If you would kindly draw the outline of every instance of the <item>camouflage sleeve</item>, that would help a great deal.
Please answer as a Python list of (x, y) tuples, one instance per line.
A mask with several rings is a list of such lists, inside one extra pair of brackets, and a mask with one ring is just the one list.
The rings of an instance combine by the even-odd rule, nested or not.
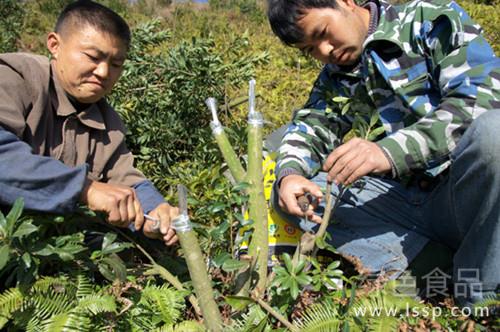
[(409, 173), (413, 170), (428, 170), (448, 161), (450, 154), (465, 131), (473, 120), (483, 113), (489, 110), (500, 109), (500, 62), (485, 39), (481, 35), (481, 28), (475, 24), (458, 5), (451, 3), (457, 14), (455, 19), (441, 16), (433, 22), (427, 22), (428, 31), (420, 43), (424, 56), (428, 57), (429, 72), (439, 91), (441, 98), (439, 106), (417, 122), (386, 137), (379, 141), (379, 145), (392, 160), (398, 176), (402, 176)]
[(331, 86), (326, 69), (324, 69), (315, 83), (309, 99), (304, 108), (295, 112), (292, 122), (284, 134), (278, 153), (277, 164), (277, 179), (278, 183), (285, 175), (296, 174), (302, 175), (308, 178), (313, 177), (320, 169), (322, 163), (333, 149), (340, 144), (340, 139), (350, 126), (345, 120), (339, 117), (340, 109), (332, 109), (327, 100), (328, 99), (325, 95), (326, 87), (330, 88), (328, 93), (331, 94)]

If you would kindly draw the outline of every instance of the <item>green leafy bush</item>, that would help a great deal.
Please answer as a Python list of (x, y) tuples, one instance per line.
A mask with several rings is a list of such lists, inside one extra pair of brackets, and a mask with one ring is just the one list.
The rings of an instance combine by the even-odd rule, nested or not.
[(24, 13), (23, 6), (16, 0), (2, 0), (0, 3), (0, 53), (7, 52), (13, 52), (17, 50), (17, 42), (20, 36)]
[(495, 1), (484, 1), (484, 3), (475, 3), (471, 1), (467, 1), (461, 0), (460, 4), (469, 14), (484, 30), (484, 35), (494, 50), (497, 56), (500, 55), (500, 32), (498, 25), (500, 21), (500, 7), (498, 6), (499, 2), (496, 1), (497, 5), (495, 5)]
[(139, 166), (159, 187), (164, 187), (163, 178), (168, 174), (172, 174), (170, 169), (174, 163), (186, 160), (203, 160), (208, 157), (204, 148), (211, 141), (209, 124), (210, 114), (206, 109), (204, 102), (208, 95), (224, 101), (226, 89), (238, 87), (253, 75), (255, 66), (266, 61), (266, 52), (249, 52), (245, 37), (237, 36), (229, 44), (230, 48), (224, 51), (217, 49), (213, 37), (193, 38), (189, 41), (182, 41), (173, 47), (168, 44), (170, 33), (162, 29), (159, 21), (151, 21), (134, 29), (134, 41), (122, 78), (111, 96), (111, 100), (127, 124), (129, 131), (127, 136), (128, 146), (136, 156)]

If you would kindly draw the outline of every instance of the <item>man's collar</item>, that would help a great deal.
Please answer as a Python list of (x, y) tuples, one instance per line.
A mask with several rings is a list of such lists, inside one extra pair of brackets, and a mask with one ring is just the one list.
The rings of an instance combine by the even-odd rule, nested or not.
[(51, 74), (54, 84), (56, 96), (57, 100), (55, 106), (56, 110), (56, 114), (59, 116), (66, 117), (75, 114), (82, 124), (94, 129), (102, 130), (106, 129), (101, 111), (99, 107), (100, 101), (90, 104), (89, 107), (79, 112), (78, 113), (76, 109), (69, 99), (67, 94), (60, 84), (52, 64), (51, 65)]
[(397, 45), (402, 48), (401, 42), (399, 39), (399, 33), (395, 33), (393, 30), (399, 23), (398, 11), (395, 7), (390, 4), (380, 0), (379, 11), (379, 21), (377, 29), (371, 34), (367, 37), (363, 45), (363, 48), (366, 49), (370, 43), (375, 42), (381, 40), (387, 41)]

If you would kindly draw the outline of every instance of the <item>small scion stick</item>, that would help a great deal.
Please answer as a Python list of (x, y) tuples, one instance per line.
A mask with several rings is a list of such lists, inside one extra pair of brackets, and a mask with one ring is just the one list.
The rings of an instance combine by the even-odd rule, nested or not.
[(211, 121), (210, 126), (212, 130), (213, 135), (226, 162), (236, 182), (240, 182), (244, 181), (245, 175), (245, 171), (242, 166), (237, 155), (231, 145), (218, 118), (217, 114), (217, 110), (216, 101), (214, 98), (207, 98), (205, 102), (212, 114), (213, 121)]
[(255, 112), (255, 87), (256, 83), (255, 79), (253, 79), (249, 81), (249, 116), (253, 115)]
[(181, 214), (187, 215), (187, 189), (184, 185), (180, 184), (179, 184), (177, 188), (178, 188), (178, 195), (179, 201), (178, 206)]
[[(249, 255), (253, 257), (257, 257), (257, 271), (258, 277), (254, 290), (257, 294), (262, 295), (266, 289), (267, 279), (267, 269), (269, 248), (268, 237), (268, 220), (267, 203), (264, 195), (263, 174), (262, 160), (263, 160), (263, 136), (262, 132), (263, 122), (263, 118), (261, 113), (255, 110), (255, 80), (252, 79), (249, 83), (249, 108), (247, 133), (248, 151), (247, 181), (250, 185), (248, 189), (249, 197), (248, 207), (250, 219), (254, 221), (252, 237), (248, 249)], [(246, 296), (252, 283), (252, 276), (247, 276), (244, 271), (237, 276), (237, 280), (238, 294)]]
[(205, 102), (207, 106), (211, 112), (213, 120), (214, 125), (219, 126), (220, 124), (217, 113), (217, 104), (215, 98), (209, 97), (211, 98), (207, 98)]

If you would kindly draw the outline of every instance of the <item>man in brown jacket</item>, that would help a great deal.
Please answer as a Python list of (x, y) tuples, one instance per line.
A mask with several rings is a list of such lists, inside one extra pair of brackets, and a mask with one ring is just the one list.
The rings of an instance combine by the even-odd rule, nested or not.
[[(88, 205), (90, 209), (106, 213), (109, 222), (120, 227), (134, 226), (136, 230), (142, 229), (147, 237), (162, 239), (168, 246), (178, 240), (170, 224), (179, 211), (165, 202), (163, 197), (133, 164), (133, 157), (126, 147), (124, 126), (118, 115), (104, 98), (111, 90), (120, 76), (130, 43), (130, 30), (125, 21), (109, 8), (90, 1), (77, 1), (67, 6), (59, 16), (54, 32), (49, 33), (46, 43), (52, 58), (22, 53), (0, 54), (0, 205), (10, 205), (19, 197), (23, 197), (26, 209), (56, 213), (72, 212), (79, 202)], [(159, 232), (153, 230), (153, 222), (144, 219), (144, 212), (161, 221)]]

